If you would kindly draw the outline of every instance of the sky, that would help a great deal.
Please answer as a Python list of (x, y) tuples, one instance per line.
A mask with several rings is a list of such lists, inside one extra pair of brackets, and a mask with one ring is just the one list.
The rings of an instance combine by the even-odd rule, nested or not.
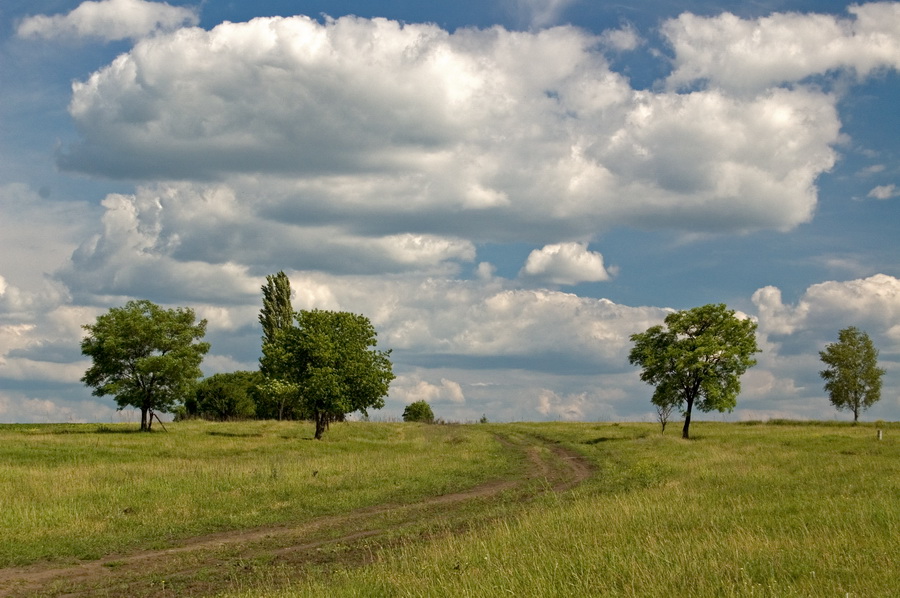
[(132, 299), (147, 299), (167, 307), (189, 307), (208, 322), (205, 374), (257, 369), (261, 334), (257, 319), (266, 275), (283, 270), (291, 279), (294, 309), (333, 309), (365, 314), (378, 330), (378, 349), (391, 349), (396, 377), (378, 419), (398, 419), (409, 402), (427, 400), (437, 416), (452, 421), (654, 421), (650, 388), (628, 362), (631, 335), (659, 323), (672, 311), (718, 302), (758, 322), (759, 363), (742, 377), (742, 392), (733, 413), (698, 415), (708, 420), (853, 419), (832, 407), (823, 389), (819, 352), (849, 325), (870, 335), (885, 373), (881, 399), (861, 419), (900, 419), (900, 4), (793, 0), (725, 1), (461, 0), (457, 2), (315, 0), (285, 1), (4, 0), (0, 7), (0, 422), (116, 422), (135, 417), (78, 381), (90, 364), (79, 351), (84, 325)]

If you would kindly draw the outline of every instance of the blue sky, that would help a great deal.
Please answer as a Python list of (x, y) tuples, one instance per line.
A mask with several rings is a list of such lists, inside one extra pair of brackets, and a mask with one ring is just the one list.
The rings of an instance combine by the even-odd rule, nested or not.
[(900, 420), (900, 269), (896, 242), (900, 199), (900, 2), (630, 2), (503, 0), (495, 2), (202, 2), (12, 0), (0, 9), (0, 422), (121, 421), (111, 399), (93, 397), (78, 380), (88, 366), (78, 349), (83, 324), (134, 297), (194, 309), (209, 322), (206, 374), (257, 367), (259, 288), (266, 275), (283, 269), (293, 281), (295, 308), (341, 309), (366, 314), (377, 327), (381, 346), (393, 349), (396, 378), (381, 418), (399, 417), (406, 403), (425, 398), (438, 416), (453, 420), (651, 420), (650, 389), (627, 362), (629, 336), (661, 321), (669, 310), (721, 302), (759, 322), (760, 363), (746, 375), (736, 411), (709, 419), (840, 418), (821, 390), (819, 351), (850, 324), (870, 333), (886, 372), (882, 399), (864, 418)]

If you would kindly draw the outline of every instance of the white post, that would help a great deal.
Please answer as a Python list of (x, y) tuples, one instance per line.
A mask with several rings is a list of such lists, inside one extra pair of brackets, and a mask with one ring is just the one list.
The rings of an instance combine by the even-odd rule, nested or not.
[(878, 428), (877, 433), (877, 438), (880, 442), (882, 440), (883, 436), (882, 430)]

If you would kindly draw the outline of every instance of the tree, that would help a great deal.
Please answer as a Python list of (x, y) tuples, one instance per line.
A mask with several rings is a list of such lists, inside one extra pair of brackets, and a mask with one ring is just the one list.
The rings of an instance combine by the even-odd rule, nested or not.
[(685, 416), (682, 437), (688, 439), (692, 411), (695, 406), (705, 412), (713, 410), (730, 411), (736, 406), (736, 398), (740, 391), (740, 376), (757, 362), (751, 356), (758, 351), (755, 336), (756, 324), (748, 319), (740, 319), (723, 304), (711, 304), (672, 313), (665, 318), (665, 326), (653, 326), (643, 333), (635, 334), (630, 337), (634, 345), (629, 355), (630, 364), (642, 366), (641, 381), (657, 386), (651, 402), (659, 409), (678, 407)]
[(423, 400), (419, 400), (407, 405), (402, 415), (404, 422), (412, 422), (433, 423), (435, 418), (432, 410), (429, 404)]
[(654, 403), (657, 415), (657, 420), (661, 425), (661, 433), (664, 433), (667, 424), (669, 420), (675, 405), (669, 402), (661, 404)]
[(260, 370), (267, 376), (272, 374), (271, 370), (273, 363), (279, 361), (279, 356), (276, 355), (279, 345), (277, 338), (280, 331), (287, 330), (293, 327), (294, 313), (291, 302), (291, 291), (290, 282), (287, 276), (282, 270), (276, 274), (266, 276), (266, 285), (261, 287), (263, 295), (263, 306), (258, 317), (263, 330), (262, 345), (262, 351), (263, 355), (260, 360)]
[(256, 403), (254, 399), (258, 385), (262, 383), (262, 376), (259, 372), (240, 371), (236, 372), (216, 374), (203, 380), (197, 385), (193, 398), (185, 402), (186, 410), (189, 415), (223, 421), (235, 419), (250, 419), (256, 416)]
[(199, 367), (210, 346), (207, 342), (195, 342), (204, 337), (206, 329), (206, 319), (195, 324), (195, 314), (190, 308), (164, 309), (147, 300), (130, 301), (123, 307), (110, 309), (108, 313), (98, 317), (95, 324), (82, 326), (88, 333), (81, 343), (81, 353), (92, 358), (93, 364), (81, 379), (86, 384), (94, 388), (93, 396), (113, 395), (120, 409), (130, 406), (141, 409), (141, 430), (151, 431), (154, 411), (167, 412), (189, 395), (195, 382), (202, 374)]
[(296, 326), (279, 332), (276, 336), (278, 351), (272, 353), (275, 357), (272, 369), (283, 382), (294, 385), (299, 392), (302, 409), (315, 420), (315, 438), (320, 440), (330, 421), (339, 421), (348, 413), (359, 411), (366, 415), (368, 408), (383, 408), (390, 381), (394, 379), (389, 351), (376, 350), (376, 333), (369, 319), (364, 316), (350, 313), (318, 310), (296, 312)]
[(280, 420), (303, 419), (309, 417), (302, 409), (300, 388), (297, 384), (285, 381), (274, 376), (264, 376), (262, 381), (256, 390), (256, 414), (259, 419), (275, 419)]
[(858, 422), (859, 414), (878, 401), (880, 397), (882, 382), (881, 378), (886, 371), (877, 367), (878, 351), (867, 334), (854, 327), (849, 327), (840, 331), (838, 342), (827, 345), (825, 350), (820, 352), (820, 358), (828, 367), (819, 374), (825, 381), (824, 388), (829, 395), (831, 403), (839, 410), (848, 410), (853, 412), (854, 424)]

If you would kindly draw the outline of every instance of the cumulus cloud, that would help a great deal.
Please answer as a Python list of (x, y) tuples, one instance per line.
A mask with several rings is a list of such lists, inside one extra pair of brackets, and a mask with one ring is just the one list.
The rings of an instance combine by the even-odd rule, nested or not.
[(109, 41), (125, 39), (137, 39), (156, 32), (170, 31), (185, 26), (197, 25), (199, 21), (197, 10), (192, 8), (171, 6), (167, 3), (151, 2), (144, 0), (102, 0), (84, 2), (66, 15), (39, 15), (26, 18), (18, 25), (17, 34), (22, 37), (55, 38), (65, 38), (88, 37)]
[(643, 42), (643, 41), (637, 30), (632, 25), (627, 25), (618, 29), (614, 29), (605, 31), (600, 35), (601, 42), (608, 48), (619, 51), (629, 51), (638, 48)]
[[(545, 289), (528, 290), (508, 287), (510, 281), (494, 280), (489, 282), (436, 279), (333, 276), (312, 272), (289, 272), (293, 288), (299, 289), (295, 308), (325, 307), (368, 314), (379, 331), (379, 343), (412, 356), (430, 355), (465, 361), (475, 367), (492, 367), (498, 361), (517, 367), (531, 367), (545, 371), (560, 367), (570, 371), (621, 370), (627, 366), (624, 358), (630, 335), (662, 321), (668, 311), (659, 308), (623, 306), (606, 299), (589, 298)], [(310, 305), (301, 298), (306, 295), (331, 298), (328, 305)]]
[(854, 17), (849, 19), (820, 14), (778, 13), (755, 19), (742, 19), (730, 13), (707, 17), (686, 13), (663, 24), (662, 31), (674, 49), (674, 71), (666, 80), (671, 87), (685, 86), (701, 81), (735, 90), (757, 90), (784, 83), (801, 81), (811, 76), (842, 69), (851, 69), (860, 77), (882, 68), (900, 69), (900, 2), (882, 2), (848, 6), (847, 10)]
[(279, 223), (342, 226), (369, 237), (434, 234), (477, 242), (518, 241), (556, 243), (562, 238), (585, 238), (616, 225), (719, 232), (791, 228), (810, 219), (817, 199), (815, 179), (833, 166), (840, 129), (834, 97), (811, 89), (782, 89), (744, 98), (713, 89), (687, 94), (633, 90), (626, 78), (610, 70), (594, 36), (567, 26), (530, 33), (502, 29), (446, 31), (436, 26), (347, 17), (322, 23), (299, 16), (222, 24), (210, 31), (191, 28), (137, 43), (133, 50), (74, 86), (70, 110), (81, 137), (58, 158), (63, 168), (108, 177), (218, 181), (241, 193), (243, 202), (258, 202), (259, 214)]
[[(829, 281), (810, 286), (794, 305), (783, 303), (780, 290), (774, 287), (766, 287), (757, 291), (752, 299), (758, 310), (760, 330), (765, 334), (778, 335), (788, 335), (800, 332), (815, 334), (814, 338), (819, 339), (836, 335), (838, 329), (853, 325), (867, 330), (874, 337), (890, 338), (889, 331), (900, 324), (900, 279), (885, 274), (879, 274), (866, 278), (843, 281)], [(894, 351), (900, 351), (900, 347), (892, 343), (886, 348)]]
[(443, 378), (436, 384), (421, 379), (416, 376), (400, 376), (392, 383), (391, 392), (392, 397), (409, 403), (420, 401), (424, 401), (430, 404), (447, 403), (460, 404), (465, 403), (465, 397), (460, 384), (454, 381)]
[(891, 184), (887, 185), (874, 187), (868, 194), (868, 197), (881, 200), (885, 200), (900, 196), (900, 191), (895, 184)]
[(4, 242), (3, 250), (0, 254), (0, 274), (9, 286), (33, 291), (43, 285), (46, 275), (54, 271), (71, 254), (94, 224), (98, 211), (86, 202), (76, 201), (56, 201), (44, 198), (23, 183), (0, 185), (0, 236)]
[(572, 285), (584, 282), (595, 282), (609, 280), (610, 274), (604, 266), (603, 256), (599, 253), (588, 251), (586, 243), (564, 243), (545, 246), (541, 249), (532, 251), (528, 257), (520, 275), (551, 284), (566, 285)]

